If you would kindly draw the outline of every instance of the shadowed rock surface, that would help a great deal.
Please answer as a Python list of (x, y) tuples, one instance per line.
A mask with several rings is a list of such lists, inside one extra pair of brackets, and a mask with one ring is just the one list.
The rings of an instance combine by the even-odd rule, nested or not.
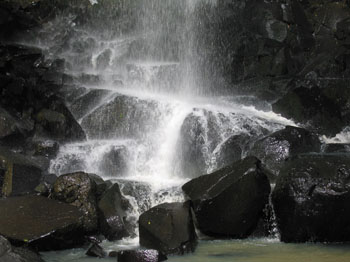
[(82, 244), (84, 241), (83, 236), (84, 232), (81, 222), (82, 213), (76, 207), (53, 200), (38, 196), (23, 196), (19, 197), (13, 197), (4, 199), (0, 199), (0, 234), (4, 236), (15, 243), (27, 244), (40, 250), (54, 250), (73, 247)]
[(196, 246), (196, 241), (197, 237), (195, 231), (190, 210), (189, 202), (184, 203), (165, 203), (154, 207), (142, 214), (139, 219), (139, 223), (140, 245), (147, 248), (158, 250), (165, 254), (183, 254), (189, 252), (193, 252)]
[(127, 250), (123, 251), (119, 251), (117, 256), (119, 262), (157, 262), (166, 261), (167, 257), (163, 254), (160, 252), (156, 250)]
[(304, 242), (308, 241), (327, 242), (341, 242), (350, 240), (350, 229), (349, 225), (350, 213), (350, 164), (348, 155), (302, 155), (289, 160), (281, 171), (274, 191), (272, 195), (272, 199), (276, 214), (278, 227), (281, 234), (281, 240), (285, 242)]
[(262, 168), (260, 160), (254, 157), (248, 157), (238, 161), (227, 167), (219, 170), (211, 174), (202, 176), (192, 180), (181, 187), (185, 193), (191, 200), (199, 230), (205, 234), (211, 236), (226, 237), (243, 238), (247, 237), (253, 232), (257, 225), (258, 221), (262, 216), (262, 212), (268, 201), (270, 190), (270, 185), (267, 176), (268, 172)]
[(296, 154), (314, 152), (320, 152), (321, 148), (321, 144), (318, 137), (314, 134), (309, 131), (302, 128), (288, 126), (284, 129), (276, 132), (255, 142), (253, 147), (249, 153), (259, 158), (274, 174), (278, 175), (279, 171), (283, 165), (286, 159)]

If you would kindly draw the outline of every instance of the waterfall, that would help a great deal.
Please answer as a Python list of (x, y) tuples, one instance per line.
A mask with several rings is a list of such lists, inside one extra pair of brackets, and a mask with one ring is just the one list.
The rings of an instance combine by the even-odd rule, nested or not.
[[(226, 96), (219, 93), (214, 95), (208, 91), (208, 84), (201, 76), (203, 62), (206, 58), (206, 50), (200, 51), (201, 34), (197, 31), (197, 26), (204, 26), (198, 20), (217, 4), (215, 0), (137, 0), (132, 3), (128, 1), (121, 1), (109, 7), (117, 12), (120, 17), (130, 19), (120, 22), (112, 21), (110, 27), (101, 27), (99, 32), (95, 30), (96, 24), (91, 27), (78, 25), (75, 21), (76, 17), (67, 15), (60, 17), (49, 23), (39, 32), (39, 41), (33, 44), (40, 46), (46, 51), (46, 55), (65, 59), (65, 73), (70, 76), (64, 86), (62, 91), (74, 116), (78, 119), (89, 139), (85, 142), (62, 145), (58, 155), (51, 163), (49, 171), (60, 175), (66, 173), (77, 171), (92, 173), (121, 184), (132, 183), (143, 186), (139, 190), (146, 190), (141, 199), (132, 196), (127, 196), (134, 207), (130, 215), (137, 221), (138, 215), (152, 206), (164, 202), (183, 201), (181, 187), (188, 179), (213, 171), (228, 163), (223, 160), (227, 153), (227, 143), (233, 137), (239, 137), (240, 151), (233, 157), (239, 159), (245, 155), (251, 143), (256, 139), (294, 123), (273, 113), (269, 104), (250, 96)], [(91, 8), (97, 8), (102, 1), (89, 1), (94, 4)], [(213, 75), (212, 82), (220, 83), (220, 77)], [(108, 23), (108, 12), (104, 23)]]

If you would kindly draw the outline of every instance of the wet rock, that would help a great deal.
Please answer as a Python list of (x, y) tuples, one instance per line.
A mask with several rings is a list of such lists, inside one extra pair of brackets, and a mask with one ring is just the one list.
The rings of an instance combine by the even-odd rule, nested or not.
[(0, 199), (0, 210), (1, 214), (0, 221), (0, 234), (12, 241), (17, 243), (26, 244), (40, 250), (56, 250), (66, 248), (70, 248), (81, 244), (85, 241), (83, 237), (84, 232), (80, 221), (82, 214), (76, 207), (53, 200), (44, 197), (36, 196), (22, 196), (20, 197), (13, 197), (4, 199)]
[(75, 172), (77, 173), (68, 174), (58, 177), (53, 187), (52, 198), (75, 206), (84, 214), (82, 221), (84, 227), (87, 232), (92, 232), (97, 230), (98, 222), (97, 200), (96, 199), (97, 186), (93, 179), (90, 178), (88, 174), (81, 172)]
[(254, 157), (248, 157), (211, 174), (202, 176), (192, 180), (184, 185), (182, 188), (185, 193), (191, 200), (199, 230), (205, 234), (211, 236), (242, 238), (248, 237), (255, 229), (259, 220), (262, 216), (263, 209), (268, 202), (270, 190), (270, 185), (267, 176), (269, 172), (262, 168), (260, 160)]
[(34, 156), (43, 156), (51, 158), (53, 158), (57, 156), (59, 149), (59, 145), (56, 141), (46, 140), (42, 141), (39, 140), (34, 142)]
[(85, 94), (78, 97), (69, 107), (76, 119), (80, 119), (81, 118), (94, 109), (103, 99), (104, 98), (108, 96), (111, 92), (107, 90), (98, 89), (94, 89), (94, 90), (89, 91)]
[(122, 195), (119, 188), (119, 184), (115, 184), (105, 191), (98, 203), (98, 207), (100, 211), (100, 231), (104, 234), (107, 239), (111, 241), (115, 240), (119, 240), (129, 235), (125, 225), (126, 211), (128, 207), (128, 203), (126, 199)]
[(104, 181), (100, 176), (93, 174), (88, 174), (89, 178), (91, 179), (95, 182), (96, 186), (96, 194), (98, 201), (109, 186), (110, 187), (111, 186), (110, 181)]
[(104, 154), (101, 161), (99, 165), (99, 168), (102, 173), (103, 174), (107, 176), (116, 177), (122, 177), (126, 174), (127, 170), (127, 163), (129, 155), (126, 147), (122, 146), (115, 146), (111, 147), (110, 151)]
[(332, 144), (328, 144), (324, 145), (323, 150), (324, 153), (350, 153), (350, 144), (345, 144), (336, 143)]
[(71, 113), (64, 104), (57, 100), (50, 105), (50, 108), (45, 108), (41, 110), (36, 116), (36, 136), (40, 138), (47, 138), (61, 142), (66, 142), (81, 141), (86, 139), (85, 133), (81, 127), (76, 121)]
[(112, 50), (110, 49), (106, 49), (97, 57), (96, 62), (96, 66), (98, 70), (102, 70), (106, 69), (109, 65), (111, 60), (112, 54)]
[(283, 165), (286, 159), (294, 155), (302, 153), (315, 152), (320, 152), (321, 144), (318, 137), (314, 134), (305, 129), (291, 126), (288, 126), (284, 129), (276, 132), (255, 142), (253, 147), (249, 153), (259, 158), (274, 174), (278, 175), (280, 169)]
[(106, 257), (107, 254), (106, 253), (103, 249), (102, 247), (97, 244), (92, 244), (89, 248), (87, 252), (86, 253), (87, 256), (103, 258)]
[(230, 137), (221, 145), (220, 150), (217, 157), (216, 156), (217, 166), (218, 169), (229, 165), (241, 159), (242, 155), (242, 154), (246, 148), (246, 144), (249, 140), (249, 136), (241, 135), (234, 135)]
[(196, 241), (197, 237), (195, 233), (189, 202), (185, 203), (165, 203), (154, 207), (142, 214), (139, 219), (140, 245), (149, 248), (158, 250), (165, 254), (183, 254), (187, 252), (193, 252), (196, 246)]
[(3, 181), (0, 184), (0, 195), (5, 196), (13, 196), (26, 194), (35, 192), (34, 189), (39, 184), (42, 177), (42, 171), (37, 164), (33, 162), (23, 155), (14, 153), (5, 148), (0, 147), (0, 169), (2, 170), (0, 173), (0, 181)]
[(318, 87), (307, 88), (305, 87), (299, 87), (287, 93), (287, 94), (272, 105), (274, 113), (278, 113), (287, 118), (292, 119), (297, 122), (306, 124), (312, 129), (320, 134), (329, 135), (333, 136), (341, 131), (346, 125), (341, 115), (341, 111), (339, 107), (335, 102), (324, 95)]
[(90, 114), (83, 118), (82, 122), (82, 126), (86, 131), (89, 138), (94, 138), (105, 139), (119, 137), (127, 138), (132, 137), (140, 137), (149, 131), (151, 131), (157, 125), (160, 115), (157, 102), (150, 100), (142, 100), (137, 98), (120, 95), (108, 103), (103, 105)]
[(134, 197), (138, 205), (140, 212), (142, 213), (151, 208), (152, 204), (151, 198), (152, 194), (152, 192), (151, 185), (145, 182), (126, 180), (118, 179), (118, 183), (120, 186), (121, 191), (125, 196), (129, 196)]
[(281, 171), (275, 189), (272, 195), (272, 199), (276, 214), (278, 227), (280, 231), (282, 241), (287, 242), (305, 242), (309, 241), (326, 242), (338, 242), (349, 241), (350, 235), (350, 231), (348, 222), (350, 218), (350, 208), (348, 204), (350, 200), (350, 167), (348, 155), (302, 155), (289, 160), (285, 167)]
[(117, 253), (118, 261), (121, 262), (157, 262), (166, 261), (167, 257), (163, 254), (160, 252), (156, 250), (124, 250)]
[(11, 246), (10, 242), (5, 238), (2, 236), (0, 236), (0, 261), (5, 262), (44, 262), (37, 253), (34, 252), (27, 248), (20, 248)]

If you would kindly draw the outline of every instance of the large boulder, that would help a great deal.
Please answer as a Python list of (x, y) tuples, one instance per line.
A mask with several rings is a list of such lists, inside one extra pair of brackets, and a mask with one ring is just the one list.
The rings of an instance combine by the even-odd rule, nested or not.
[(256, 227), (259, 220), (262, 216), (262, 212), (268, 201), (270, 190), (270, 185), (267, 177), (268, 171), (264, 170), (259, 159), (252, 157), (248, 157), (211, 174), (202, 176), (192, 180), (184, 185), (182, 188), (185, 193), (191, 200), (198, 227), (204, 234), (211, 236), (216, 236), (240, 238), (244, 238), (250, 235)]
[(84, 233), (81, 221), (82, 213), (76, 207), (50, 199), (38, 196), (22, 196), (20, 197), (13, 197), (4, 199), (0, 199), (0, 210), (1, 214), (0, 221), (0, 234), (12, 241), (18, 244), (26, 244), (40, 250), (54, 250), (73, 247), (84, 243)]
[(255, 142), (254, 147), (250, 150), (250, 154), (255, 156), (259, 158), (274, 174), (278, 175), (280, 168), (284, 165), (285, 160), (294, 155), (302, 153), (315, 152), (320, 152), (321, 148), (321, 144), (318, 137), (314, 134), (305, 129), (291, 126), (287, 126), (285, 129), (278, 131), (259, 140)]
[(332, 242), (350, 241), (350, 229), (349, 225), (350, 215), (350, 208), (349, 204), (350, 200), (350, 168), (349, 155), (336, 155), (305, 155), (296, 157), (288, 161), (286, 165), (281, 171), (274, 191), (272, 195), (272, 199), (276, 214), (278, 227), (280, 231), (282, 241), (287, 242), (304, 242), (309, 241)]
[(95, 231), (98, 227), (98, 216), (97, 201), (96, 197), (97, 193), (97, 187), (96, 183), (88, 174), (81, 172), (75, 172), (77, 173), (68, 174), (58, 177), (53, 187), (52, 198), (75, 206), (84, 214), (82, 222), (86, 231), (91, 232)]
[(111, 241), (115, 240), (119, 240), (129, 235), (125, 225), (126, 211), (128, 207), (128, 203), (126, 199), (122, 195), (120, 191), (119, 185), (116, 183), (108, 189), (105, 192), (98, 203), (98, 207), (100, 211), (100, 229), (101, 233), (105, 235), (107, 239)]
[(290, 91), (272, 105), (273, 111), (280, 114), (285, 117), (294, 120), (294, 121), (308, 125), (313, 130), (320, 134), (329, 136), (333, 136), (341, 131), (347, 124), (344, 120), (341, 113), (341, 107), (334, 100), (323, 94), (320, 88), (315, 86), (310, 88), (304, 87), (299, 87)]
[(140, 245), (147, 248), (159, 250), (165, 254), (182, 254), (186, 252), (194, 251), (196, 244), (196, 240), (197, 238), (194, 227), (189, 203), (165, 203), (154, 207), (142, 214), (139, 219), (139, 223)]
[(117, 253), (118, 261), (121, 262), (157, 262), (166, 261), (167, 257), (163, 254), (160, 252), (156, 250), (143, 250), (139, 249), (141, 250), (127, 250), (121, 251)]
[(6, 148), (0, 147), (0, 195), (6, 196), (10, 196), (21, 195), (35, 192), (35, 187), (40, 183), (42, 176), (42, 171), (38, 165), (23, 155), (12, 152)]
[(162, 106), (153, 100), (144, 100), (134, 97), (119, 95), (107, 103), (105, 103), (83, 118), (81, 124), (89, 137), (90, 138), (95, 138), (106, 139), (118, 137), (130, 138), (131, 137), (141, 137), (149, 131), (153, 130), (161, 116), (159, 106)]

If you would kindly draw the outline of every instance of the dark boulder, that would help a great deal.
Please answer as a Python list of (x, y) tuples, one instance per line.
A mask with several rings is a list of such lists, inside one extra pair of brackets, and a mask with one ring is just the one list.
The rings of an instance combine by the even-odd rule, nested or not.
[(163, 254), (160, 252), (156, 250), (124, 250), (117, 253), (118, 261), (121, 262), (157, 262), (166, 261), (167, 257)]
[(249, 153), (259, 158), (274, 174), (278, 175), (280, 169), (283, 165), (286, 159), (287, 159), (291, 156), (302, 153), (315, 152), (320, 152), (321, 144), (318, 137), (314, 134), (305, 129), (291, 126), (287, 126), (285, 129), (278, 131), (259, 140), (255, 142), (253, 147)]
[(8, 240), (2, 236), (0, 236), (0, 261), (5, 262), (44, 262), (38, 254), (34, 252), (27, 248), (20, 248), (12, 246)]
[(101, 101), (111, 93), (110, 91), (101, 89), (93, 89), (87, 92), (87, 93), (77, 97), (77, 98), (69, 107), (76, 119), (79, 119), (83, 117), (91, 111), (97, 106), (101, 103)]
[(81, 141), (86, 139), (86, 135), (81, 127), (74, 118), (71, 113), (63, 103), (58, 100), (53, 101), (49, 108), (44, 108), (39, 111), (36, 115), (35, 135), (38, 137), (47, 138), (61, 142), (66, 142)]
[(86, 231), (91, 232), (97, 230), (98, 222), (97, 200), (96, 198), (97, 190), (97, 186), (94, 180), (90, 178), (88, 174), (81, 172), (76, 173), (68, 174), (58, 177), (53, 187), (52, 198), (75, 206), (84, 214), (83, 219), (83, 224)]
[(193, 252), (197, 243), (196, 239), (197, 239), (192, 219), (189, 202), (184, 203), (165, 203), (154, 207), (142, 214), (139, 219), (139, 223), (140, 245), (144, 247), (158, 250), (165, 254), (183, 254), (186, 252)]
[(86, 253), (87, 256), (103, 258), (106, 257), (107, 253), (105, 252), (101, 246), (95, 243), (91, 245)]
[(282, 241), (287, 242), (304, 242), (308, 241), (335, 242), (350, 241), (350, 229), (349, 225), (350, 215), (350, 164), (348, 155), (302, 155), (289, 160), (286, 165), (281, 171), (274, 191), (272, 195), (272, 199), (276, 214), (278, 227), (280, 231)]
[(33, 247), (39, 250), (56, 250), (65, 248), (69, 248), (80, 245), (84, 242), (84, 233), (82, 225), (80, 221), (82, 214), (76, 207), (50, 199), (38, 196), (22, 196), (20, 197), (13, 197), (4, 199), (0, 199), (0, 234), (17, 244), (25, 244)]
[(126, 212), (125, 212), (128, 208), (129, 203), (122, 195), (119, 188), (119, 185), (116, 183), (108, 189), (105, 192), (98, 203), (98, 207), (100, 212), (100, 216), (99, 220), (100, 228), (101, 233), (105, 235), (108, 240), (119, 240), (124, 237), (129, 236), (125, 223), (126, 216)]
[(262, 212), (268, 201), (270, 190), (270, 185), (267, 177), (268, 172), (262, 168), (260, 160), (254, 157), (248, 157), (211, 174), (202, 176), (192, 180), (184, 185), (182, 188), (185, 193), (191, 200), (199, 229), (205, 234), (212, 236), (216, 236), (240, 238), (244, 238), (250, 235), (255, 229), (259, 220), (262, 216)]
[(346, 126), (346, 122), (342, 119), (341, 109), (336, 102), (325, 95), (321, 92), (320, 88), (316, 87), (309, 88), (303, 87), (299, 87), (290, 91), (272, 105), (273, 110), (275, 113), (279, 113), (286, 118), (292, 119), (297, 122), (305, 124), (318, 133), (323, 135), (332, 136), (338, 133)]
[(38, 165), (23, 155), (14, 153), (7, 149), (0, 146), (0, 195), (6, 196), (10, 196), (21, 195), (35, 192), (35, 187), (40, 183), (42, 176), (42, 171)]

